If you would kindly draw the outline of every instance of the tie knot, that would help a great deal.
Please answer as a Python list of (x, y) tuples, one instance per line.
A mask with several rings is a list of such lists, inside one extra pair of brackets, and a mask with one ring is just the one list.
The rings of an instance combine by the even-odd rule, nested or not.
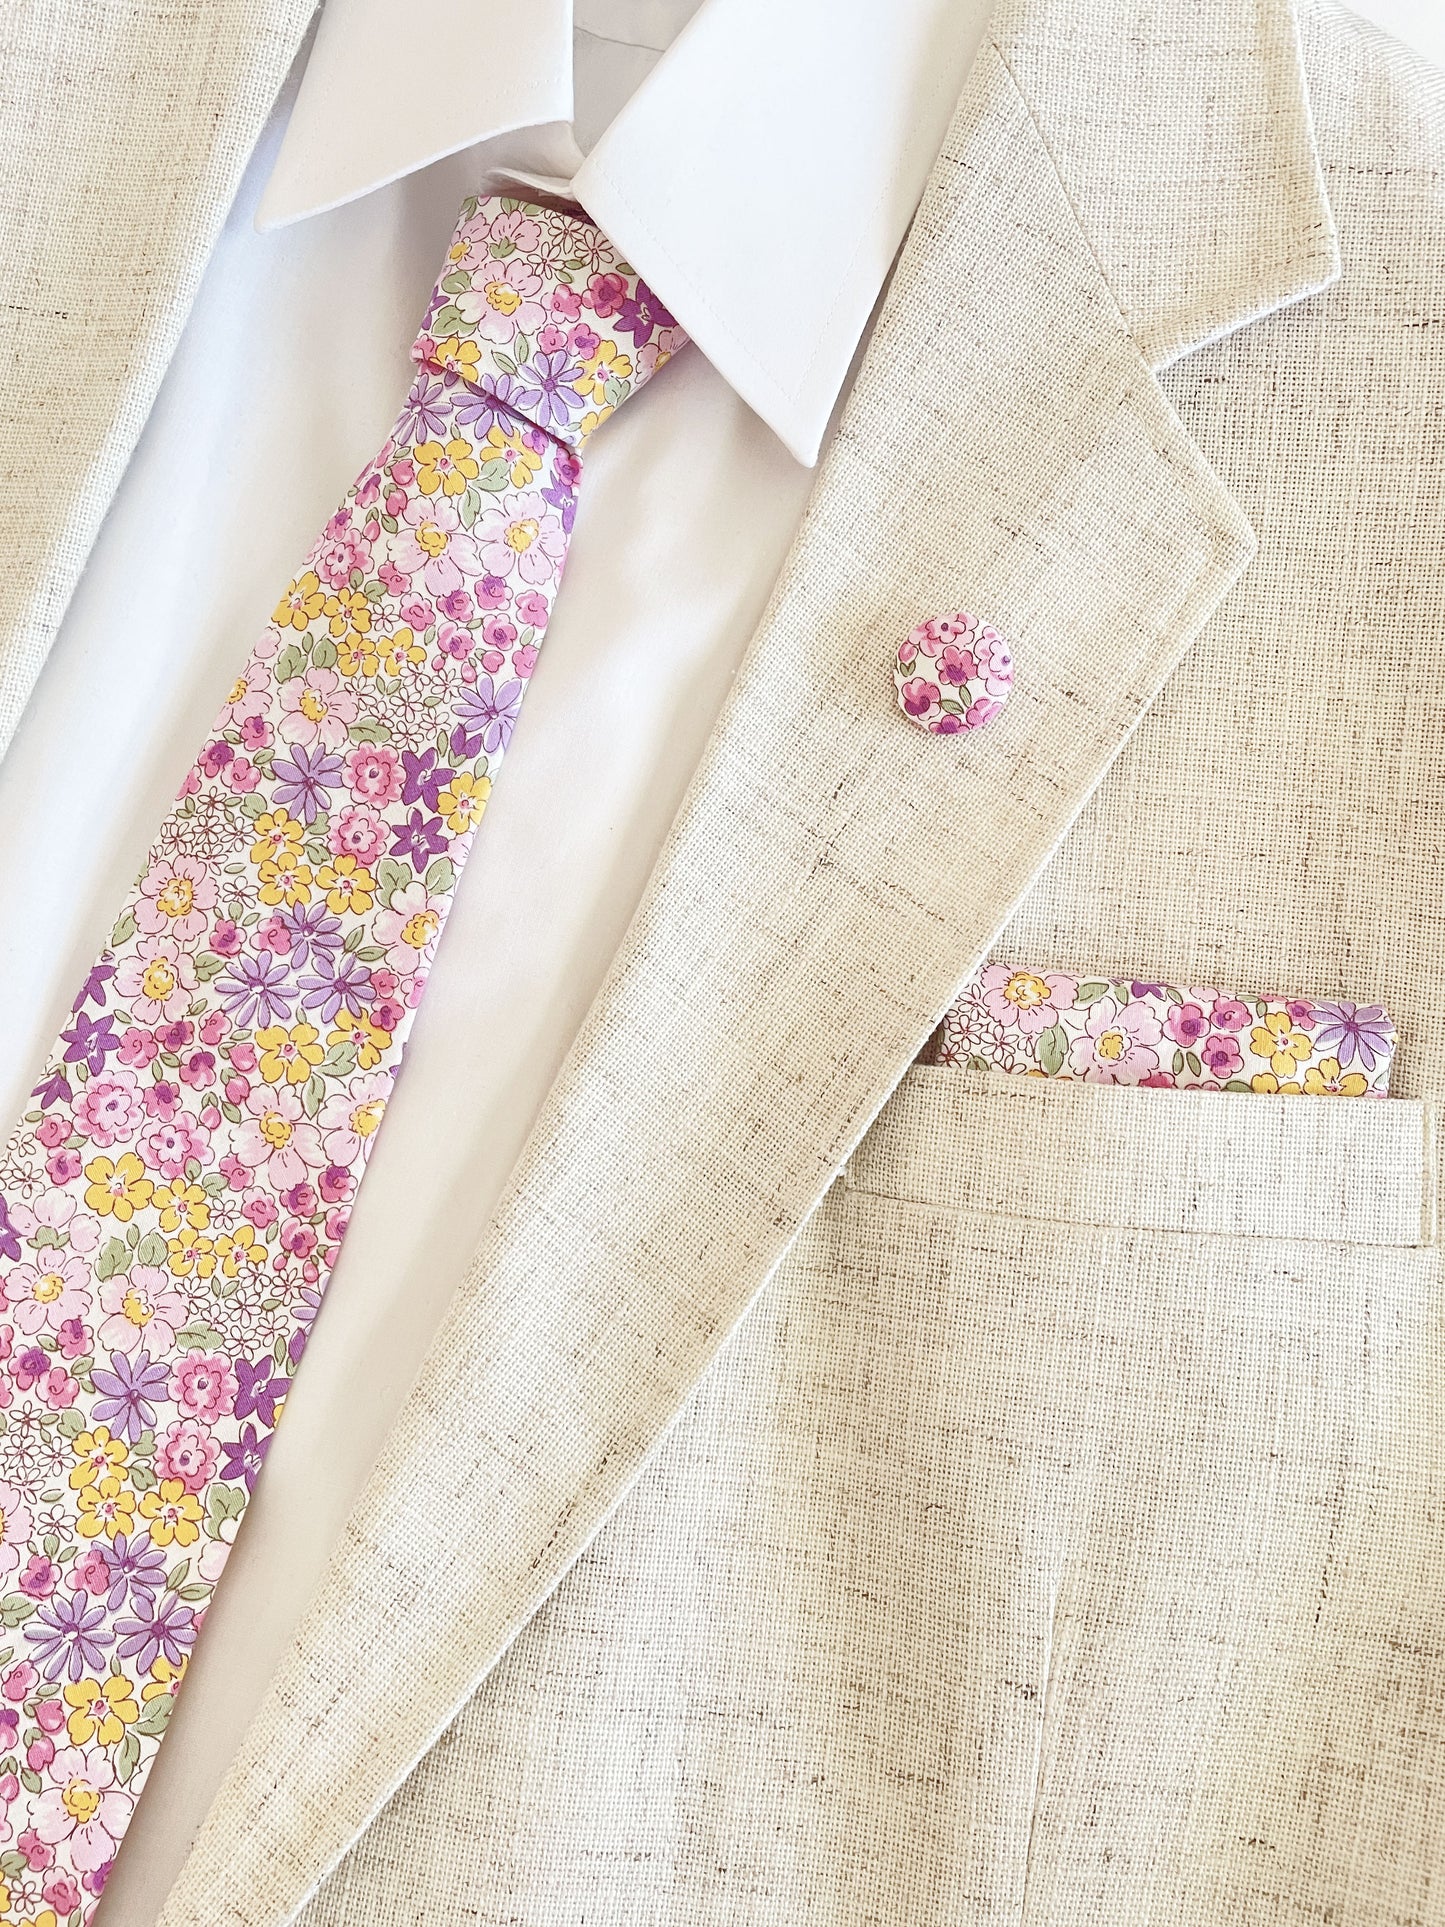
[(667, 310), (588, 218), (495, 195), (465, 201), (412, 358), (466, 383), (503, 412), (523, 419), (577, 451), (601, 422), (666, 363), (687, 338)]

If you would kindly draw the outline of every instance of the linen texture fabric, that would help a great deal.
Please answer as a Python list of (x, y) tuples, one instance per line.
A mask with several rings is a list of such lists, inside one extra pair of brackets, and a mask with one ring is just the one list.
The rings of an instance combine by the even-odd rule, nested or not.
[[(938, 1921), (1202, 1927), (1441, 1921), (1440, 1354), (1436, 1113), (1444, 1033), (1433, 801), (1439, 792), (1440, 314), (1445, 102), (1419, 65), (1323, 4), (1269, 7), (1079, 5), (1007, 8), (962, 100), (799, 541), (633, 930), (320, 1592), (162, 1918), (165, 1926), (450, 1922)], [(1369, 1104), (977, 1078), (907, 1063), (992, 948), (1050, 971), (1154, 969), (1176, 984), (1275, 984), (1389, 1011), (1400, 1028), (1391, 1100)], [(960, 743), (917, 732), (894, 712), (885, 669), (900, 633), (964, 599), (1011, 639), (1020, 665), (1007, 711)]]
[(0, 251), (5, 296), (0, 305), (0, 359), (7, 371), (0, 421), (7, 567), (0, 575), (0, 755), (4, 754), (165, 371), (248, 158), (313, 12), (313, 0), (210, 0), (203, 6), (112, 5), (96, 0), (79, 10), (53, 0), (7, 5), (0, 28)]

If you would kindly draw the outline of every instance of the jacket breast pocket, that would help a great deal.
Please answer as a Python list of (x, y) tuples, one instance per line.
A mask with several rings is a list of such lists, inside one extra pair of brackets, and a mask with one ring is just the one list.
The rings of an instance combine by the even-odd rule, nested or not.
[(906, 1077), (826, 1206), (817, 1259), (876, 1306), (869, 1357), (875, 1375), (890, 1343), (911, 1348), (895, 1376), (900, 1448), (917, 1436), (916, 1478), (953, 1534), (944, 1567), (965, 1606), (959, 1702), (989, 1713), (990, 1784), (1010, 1788), (1009, 1840), (988, 1863), (1002, 1891), (1028, 1894), (1027, 1922), (1080, 1920), (1218, 1927), (1219, 1922), (1440, 1920), (1445, 1851), (1437, 1810), (1445, 1736), (1445, 1429), (1432, 1109), (1423, 1103), (1112, 1088), (919, 1067)]

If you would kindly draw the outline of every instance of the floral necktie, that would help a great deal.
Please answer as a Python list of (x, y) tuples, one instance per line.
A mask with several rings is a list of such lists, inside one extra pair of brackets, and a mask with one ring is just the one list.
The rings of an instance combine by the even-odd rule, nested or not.
[(89, 1919), (138, 1795), (329, 1277), (468, 849), (514, 726), (562, 574), (585, 439), (683, 343), (672, 319), (587, 220), (499, 198), (466, 203), (413, 355), (420, 367), (393, 435), (331, 520), (234, 684), (60, 1037), (0, 1166), (0, 1922), (79, 1925)]

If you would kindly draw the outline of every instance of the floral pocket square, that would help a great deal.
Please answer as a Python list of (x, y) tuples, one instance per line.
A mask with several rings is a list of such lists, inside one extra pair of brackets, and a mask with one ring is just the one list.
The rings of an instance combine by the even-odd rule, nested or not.
[(989, 964), (978, 972), (944, 1019), (935, 1062), (1097, 1083), (1258, 1093), (1385, 1097), (1396, 1041), (1395, 1028), (1382, 1007), (1319, 999), (1239, 996), (1213, 987), (1189, 987)]

